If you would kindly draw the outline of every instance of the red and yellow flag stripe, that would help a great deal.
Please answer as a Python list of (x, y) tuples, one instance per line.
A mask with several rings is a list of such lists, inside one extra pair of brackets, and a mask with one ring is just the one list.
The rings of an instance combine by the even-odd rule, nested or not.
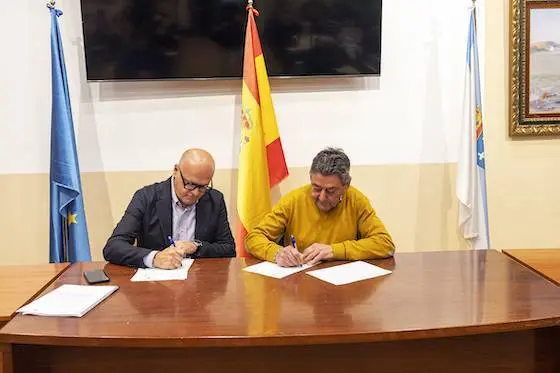
[(243, 73), (242, 98), (241, 141), (239, 164), (237, 208), (240, 225), (236, 237), (238, 256), (246, 256), (244, 245), (244, 237), (272, 207), (271, 202), (270, 189), (289, 175), (281, 142), (272, 100), (270, 86), (261, 44), (254, 17), (257, 12), (254, 8), (248, 6), (248, 18), (245, 41)]

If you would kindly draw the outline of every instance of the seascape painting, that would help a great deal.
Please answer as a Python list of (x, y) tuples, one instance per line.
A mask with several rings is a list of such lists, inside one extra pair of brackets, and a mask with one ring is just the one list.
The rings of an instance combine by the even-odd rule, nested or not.
[(529, 60), (528, 72), (529, 82), (529, 101), (528, 114), (560, 114), (560, 8), (532, 8), (529, 13), (530, 17)]
[(560, 0), (510, 0), (510, 18), (511, 30), (510, 34), (509, 97), (509, 135), (513, 137), (521, 136), (525, 137), (560, 136)]

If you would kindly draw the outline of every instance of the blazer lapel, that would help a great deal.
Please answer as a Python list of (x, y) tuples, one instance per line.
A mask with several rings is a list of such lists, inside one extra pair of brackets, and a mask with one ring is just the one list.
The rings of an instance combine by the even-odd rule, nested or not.
[(173, 235), (172, 228), (172, 212), (171, 205), (172, 201), (171, 194), (171, 177), (165, 182), (159, 184), (157, 188), (157, 192), (158, 198), (156, 204), (156, 210), (157, 214), (160, 224), (163, 236), (163, 241), (165, 244), (169, 244), (167, 237)]
[(206, 236), (207, 221), (206, 220), (208, 216), (208, 202), (207, 204), (208, 195), (204, 195), (198, 202), (196, 206), (195, 219), (196, 219), (195, 228), (195, 239), (205, 240)]

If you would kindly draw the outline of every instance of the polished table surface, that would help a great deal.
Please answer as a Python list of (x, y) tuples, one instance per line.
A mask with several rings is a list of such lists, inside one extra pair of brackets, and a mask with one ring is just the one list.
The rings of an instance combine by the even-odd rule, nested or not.
[(511, 250), (503, 250), (504, 253), (522, 264), (534, 270), (540, 274), (560, 286), (560, 249), (513, 249)]
[(35, 297), (40, 293), (68, 267), (69, 263), (63, 263), (59, 264), (50, 264), (19, 266), (0, 266), (0, 327), (12, 318), (16, 310)]
[[(118, 285), (121, 289), (81, 318), (52, 318), (18, 315), (0, 331), (0, 343), (71, 346), (165, 347), (254, 346), (358, 343), (435, 338), (515, 331), (549, 327), (560, 324), (560, 288), (496, 251), (457, 251), (396, 254), (394, 259), (377, 260), (371, 262), (394, 272), (387, 276), (342, 286), (330, 285), (302, 272), (280, 280), (241, 271), (245, 266), (259, 262), (253, 259), (206, 259), (194, 261), (186, 281), (146, 282), (130, 282), (135, 269), (102, 263), (85, 263), (73, 265), (52, 286), (58, 286), (64, 283), (84, 284), (82, 271), (103, 267), (111, 280), (110, 284)], [(339, 263), (323, 263), (316, 268), (326, 267)]]

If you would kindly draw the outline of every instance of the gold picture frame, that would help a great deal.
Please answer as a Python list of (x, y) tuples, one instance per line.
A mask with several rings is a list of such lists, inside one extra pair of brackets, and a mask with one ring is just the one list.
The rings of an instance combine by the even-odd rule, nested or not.
[(510, 58), (510, 123), (509, 132), (510, 136), (560, 136), (560, 0), (511, 0)]

